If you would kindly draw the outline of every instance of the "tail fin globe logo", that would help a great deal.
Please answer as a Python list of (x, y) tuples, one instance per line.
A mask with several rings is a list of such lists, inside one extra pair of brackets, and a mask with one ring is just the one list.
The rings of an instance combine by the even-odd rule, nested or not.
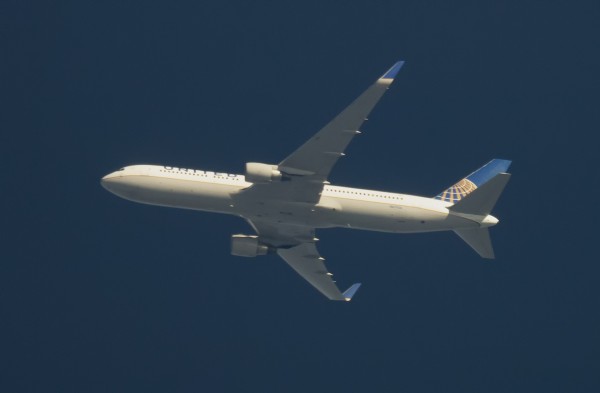
[(460, 181), (446, 190), (436, 197), (437, 199), (453, 203), (455, 203), (476, 189), (478, 187), (472, 182), (466, 178), (465, 178)]
[(433, 198), (453, 203), (457, 202), (487, 182), (499, 173), (502, 173), (507, 171), (511, 163), (509, 160), (495, 159), (489, 162), (485, 165), (436, 196)]

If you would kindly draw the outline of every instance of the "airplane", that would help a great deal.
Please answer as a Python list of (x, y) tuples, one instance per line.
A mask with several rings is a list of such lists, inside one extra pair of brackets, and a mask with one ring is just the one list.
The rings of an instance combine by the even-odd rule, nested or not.
[(404, 64), (398, 61), (345, 109), (312, 137), (278, 164), (247, 162), (244, 175), (160, 165), (135, 165), (124, 167), (103, 177), (100, 182), (104, 188), (120, 197), (138, 203), (229, 214), (245, 218), (256, 234), (235, 234), (231, 236), (231, 254), (244, 257), (254, 257), (269, 254), (277, 254), (300, 275), (330, 300), (350, 301), (361, 284), (356, 282), (343, 292), (337, 286), (317, 249), (316, 229), (336, 227), (395, 233), (410, 233), (440, 231), (453, 231), (483, 258), (495, 258), (488, 228), (497, 224), (499, 220), (490, 214), (510, 177), (506, 172), (512, 161), (494, 159), (434, 197), (426, 197), (331, 185), (327, 179), (331, 171), (352, 139), (361, 133), (360, 128), (373, 108), (388, 88)]

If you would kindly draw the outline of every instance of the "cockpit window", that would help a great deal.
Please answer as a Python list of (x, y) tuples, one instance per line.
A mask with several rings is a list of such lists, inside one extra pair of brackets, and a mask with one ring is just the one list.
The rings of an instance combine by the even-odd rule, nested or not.
[(122, 171), (126, 168), (122, 167), (124, 168), (121, 168), (117, 171)]

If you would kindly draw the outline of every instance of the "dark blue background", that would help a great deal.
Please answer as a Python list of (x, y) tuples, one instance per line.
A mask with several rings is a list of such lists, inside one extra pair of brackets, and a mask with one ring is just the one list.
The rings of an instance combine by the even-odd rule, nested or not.
[[(239, 392), (398, 392), (591, 392), (600, 390), (600, 302), (597, 233), (599, 94), (600, 3), (596, 1), (328, 2), (97, 2), (80, 0), (56, 2), (3, 1), (0, 7), (1, 35), (2, 261), (0, 265), (0, 392)], [(320, 231), (320, 249), (342, 287), (361, 280), (363, 286), (351, 304), (330, 303), (274, 256), (251, 260), (229, 256), (229, 235), (251, 230), (244, 221), (233, 217), (139, 205), (115, 197), (101, 188), (98, 179), (121, 166), (138, 163), (163, 164), (240, 173), (246, 161), (276, 163), (301, 144), (400, 58), (408, 62), (332, 175), (333, 183), (432, 196), (493, 157), (513, 159), (512, 179), (494, 212), (502, 221), (492, 232), (498, 259), (482, 260), (454, 234), (395, 235), (337, 229)]]

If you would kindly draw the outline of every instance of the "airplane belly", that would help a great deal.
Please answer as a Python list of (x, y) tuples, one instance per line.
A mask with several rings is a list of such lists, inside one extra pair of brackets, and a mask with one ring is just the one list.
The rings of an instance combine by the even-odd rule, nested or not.
[(346, 199), (341, 201), (341, 208), (334, 221), (336, 226), (358, 229), (384, 232), (409, 233), (449, 230), (459, 227), (469, 227), (475, 223), (456, 216), (449, 215), (446, 208), (428, 208), (417, 206), (394, 204), (357, 200)]
[(336, 225), (332, 223), (333, 216), (339, 211), (339, 206), (330, 204), (326, 205), (301, 202), (291, 202), (276, 200), (259, 200), (240, 198), (233, 197), (236, 213), (250, 220), (265, 220), (274, 222), (318, 228), (333, 227)]

